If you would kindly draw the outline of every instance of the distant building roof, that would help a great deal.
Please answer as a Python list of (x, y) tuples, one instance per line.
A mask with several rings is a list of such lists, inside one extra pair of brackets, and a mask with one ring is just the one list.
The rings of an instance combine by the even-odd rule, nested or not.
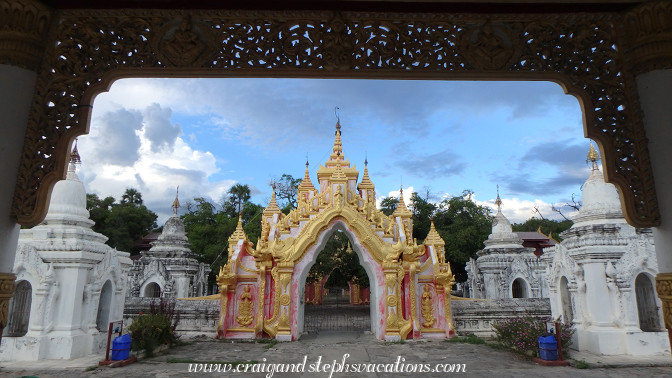
[(134, 254), (143, 251), (148, 251), (152, 247), (151, 242), (156, 241), (161, 234), (161, 232), (151, 232), (143, 237), (142, 239), (136, 241), (133, 246), (132, 251)]
[(543, 253), (543, 248), (550, 247), (556, 245), (556, 241), (549, 237), (540, 233), (535, 231), (533, 232), (524, 231), (522, 232), (515, 232), (518, 236), (523, 242), (523, 247), (533, 248), (535, 249), (534, 254), (539, 258)]

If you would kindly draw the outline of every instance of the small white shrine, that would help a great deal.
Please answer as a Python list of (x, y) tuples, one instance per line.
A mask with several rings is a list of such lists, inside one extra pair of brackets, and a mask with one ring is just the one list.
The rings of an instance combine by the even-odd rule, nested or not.
[(537, 298), (543, 298), (548, 297), (548, 287), (544, 276), (545, 272), (545, 267), (534, 253), (535, 249), (523, 247), (523, 241), (518, 234), (513, 232), (511, 224), (507, 218), (502, 214), (501, 207), (502, 202), (498, 194), (495, 203), (499, 209), (493, 220), (491, 233), (485, 243), (485, 248), (477, 253), (478, 257), (475, 261), (472, 257), (465, 267), (468, 274), (468, 284), (470, 297), (480, 299)]
[(605, 182), (597, 163), (599, 157), (591, 143), (588, 160), (592, 165), (592, 171), (582, 190), (583, 203), (572, 227), (561, 234), (563, 241), (554, 247), (545, 249), (542, 258), (548, 265), (547, 273), (553, 317), (574, 322), (576, 330), (572, 348), (603, 355), (643, 355), (660, 353), (669, 349), (669, 343), (662, 319), (661, 304), (654, 291), (654, 278), (658, 270), (651, 229), (635, 229), (626, 222), (623, 216), (618, 192), (614, 186)]
[(201, 296), (206, 295), (208, 286), (208, 276), (211, 270), (207, 264), (198, 262), (195, 254), (189, 249), (190, 245), (186, 236), (184, 224), (177, 214), (177, 210), (180, 206), (177, 195), (171, 207), (173, 207), (173, 214), (165, 223), (161, 234), (156, 241), (151, 242), (152, 247), (147, 251), (141, 251), (141, 258), (134, 261), (128, 279), (130, 289), (128, 295), (134, 297), (148, 297), (181, 298)]
[(118, 251), (105, 244), (107, 237), (90, 229), (94, 225), (86, 208), (86, 192), (75, 171), (75, 164), (80, 162), (75, 145), (66, 179), (58, 182), (54, 187), (45, 221), (33, 228), (21, 230), (16, 258), (13, 270), (16, 275), (16, 290), (10, 303), (8, 323), (5, 329), (0, 346), (0, 361), (14, 360), (71, 359), (105, 351), (109, 321), (122, 320), (126, 287), (126, 278), (131, 263), (129, 253)]

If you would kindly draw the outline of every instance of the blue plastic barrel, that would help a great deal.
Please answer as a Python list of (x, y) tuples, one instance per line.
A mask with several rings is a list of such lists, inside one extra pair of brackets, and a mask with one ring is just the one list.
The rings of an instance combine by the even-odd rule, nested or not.
[(111, 354), (111, 360), (119, 361), (120, 360), (124, 360), (128, 359), (131, 347), (131, 336), (128, 334), (124, 334), (126, 335), (119, 336), (114, 339), (112, 343)]
[(553, 361), (558, 359), (557, 342), (553, 335), (549, 335), (547, 336), (543, 336), (539, 337), (538, 341), (540, 353), (540, 358), (549, 361)]

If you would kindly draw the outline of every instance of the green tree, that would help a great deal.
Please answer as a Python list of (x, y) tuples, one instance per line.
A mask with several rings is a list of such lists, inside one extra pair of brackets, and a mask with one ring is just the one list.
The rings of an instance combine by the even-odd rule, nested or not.
[(120, 204), (125, 205), (142, 205), (143, 203), (142, 196), (140, 192), (136, 189), (132, 188), (127, 188), (123, 195), (122, 196), (120, 202)]
[(490, 209), (475, 203), (471, 198), (473, 191), (465, 190), (461, 195), (442, 201), (434, 216), (434, 221), (438, 232), (445, 242), (446, 258), (451, 264), (451, 268), (458, 282), (463, 282), (467, 278), (465, 266), (470, 257), (476, 258), (476, 252), (483, 248), (483, 243), (491, 232), (493, 218), (490, 214)]
[(276, 198), (280, 201), (279, 206), (283, 209), (283, 213), (286, 209), (290, 209), (286, 213), (297, 207), (297, 201), (298, 187), (302, 181), (302, 178), (295, 178), (291, 175), (287, 174), (283, 174), (280, 179), (280, 180), (276, 182)]
[(235, 230), (236, 223), (233, 223), (229, 216), (218, 211), (214, 205), (206, 199), (202, 197), (194, 198), (194, 204), (187, 203), (187, 212), (181, 216), (191, 247), (192, 252), (200, 255), (202, 260), (206, 262), (211, 263), (219, 256), (221, 252), (226, 250), (228, 236)]
[(396, 209), (399, 202), (399, 199), (394, 197), (383, 197), (380, 203), (380, 209), (384, 214), (388, 216), (392, 214)]
[(425, 238), (429, 232), (431, 224), (431, 219), (434, 213), (438, 209), (438, 205), (428, 201), (429, 195), (424, 198), (419, 196), (417, 192), (413, 192), (410, 199), (410, 209), (413, 214), (413, 237), (418, 239), (418, 243)]
[(331, 275), (327, 284), (332, 287), (346, 287), (349, 281), (356, 281), (363, 287), (369, 287), (368, 275), (360, 263), (357, 254), (353, 251), (349, 253), (347, 248), (349, 240), (347, 236), (342, 232), (337, 231), (330, 237), (322, 251), (319, 252), (316, 262), (309, 272), (307, 282), (314, 282), (330, 273)]
[(242, 209), (244, 205), (248, 202), (251, 197), (251, 192), (249, 186), (245, 184), (234, 184), (227, 192), (226, 198), (222, 206), (225, 213), (232, 217), (237, 217), (237, 215)]
[(131, 251), (135, 242), (151, 231), (157, 228), (156, 220), (158, 216), (146, 207), (143, 202), (141, 193), (137, 190), (129, 187), (122, 196), (120, 203), (115, 203), (114, 197), (107, 197), (101, 201), (96, 194), (87, 194), (87, 205), (92, 219), (95, 223), (93, 230), (103, 234), (108, 237), (107, 244), (114, 248), (124, 251)]
[(540, 230), (543, 234), (547, 235), (551, 233), (553, 238), (559, 241), (562, 241), (560, 233), (570, 228), (573, 223), (571, 220), (562, 220), (562, 221), (547, 219), (541, 219), (533, 217), (522, 223), (516, 223), (512, 225), (513, 231), (536, 231)]

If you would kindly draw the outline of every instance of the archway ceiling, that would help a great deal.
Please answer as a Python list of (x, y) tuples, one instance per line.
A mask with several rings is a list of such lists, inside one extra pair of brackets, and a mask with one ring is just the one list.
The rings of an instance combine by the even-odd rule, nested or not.
[[(634, 77), (637, 72), (672, 66), (669, 56), (652, 54), (648, 47), (666, 38), (667, 15), (672, 14), (672, 3), (660, 2), (633, 8), (633, 2), (609, 4), (605, 1), (560, 6), (555, 2), (543, 5), (521, 2), (484, 4), (422, 3), (420, 8), (436, 6), (465, 7), (465, 12), (391, 12), (392, 7), (419, 5), (411, 2), (324, 2), (343, 10), (111, 9), (76, 9), (84, 2), (54, 1), (56, 8), (70, 6), (74, 9), (32, 11), (25, 8), (31, 19), (46, 20), (44, 35), (49, 42), (44, 47), (28, 126), (12, 211), (20, 224), (38, 224), (46, 212), (51, 186), (64, 176), (69, 149), (74, 137), (87, 132), (93, 97), (110, 86), (115, 78), (144, 76), (153, 77), (320, 77), (501, 80), (548, 80), (560, 83), (567, 92), (579, 98), (584, 111), (585, 135), (597, 141), (604, 156), (605, 176), (621, 190), (626, 218), (634, 226), (647, 227), (659, 225), (659, 211)], [(171, 2), (137, 2), (123, 2), (138, 7), (156, 3), (168, 9)], [(527, 9), (528, 13), (512, 13), (509, 9)], [(375, 11), (356, 11), (365, 5)], [(16, 63), (2, 55), (0, 62)]]

